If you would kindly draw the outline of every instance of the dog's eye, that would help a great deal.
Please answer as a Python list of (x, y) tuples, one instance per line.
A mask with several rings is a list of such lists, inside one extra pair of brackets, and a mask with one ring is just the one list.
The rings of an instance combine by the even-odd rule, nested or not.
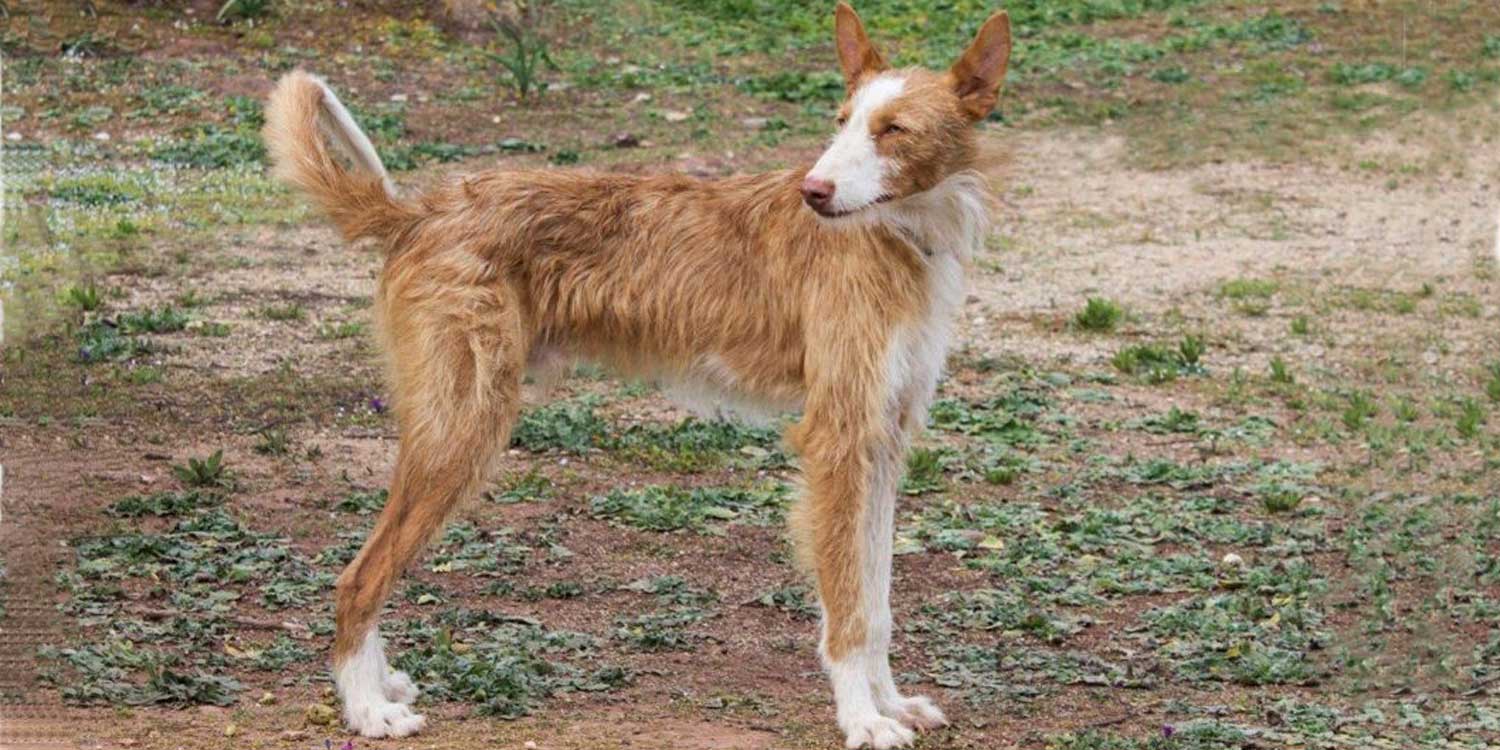
[(895, 123), (888, 124), (881, 132), (881, 135), (887, 135), (906, 132), (904, 128)]
[(841, 128), (845, 126), (848, 118), (841, 115), (836, 118), (836, 125)]

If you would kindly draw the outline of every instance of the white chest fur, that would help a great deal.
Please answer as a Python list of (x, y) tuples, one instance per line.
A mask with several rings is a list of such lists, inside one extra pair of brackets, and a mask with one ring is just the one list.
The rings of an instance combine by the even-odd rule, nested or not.
[(986, 187), (978, 174), (966, 173), (953, 176), (937, 187), (892, 206), (885, 220), (907, 237), (925, 259), (928, 288), (926, 308), (916, 321), (897, 332), (887, 352), (887, 379), (892, 407), (904, 411), (907, 430), (925, 425), (926, 410), (943, 367), (952, 336), (954, 321), (964, 298), (964, 271), (973, 255), (980, 250), (990, 227)]

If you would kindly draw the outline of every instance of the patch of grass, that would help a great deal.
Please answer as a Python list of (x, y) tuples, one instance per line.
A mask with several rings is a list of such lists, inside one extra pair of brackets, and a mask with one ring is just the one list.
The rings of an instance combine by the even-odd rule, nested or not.
[(497, 39), (505, 47), (502, 53), (487, 52), (488, 56), (503, 67), (509, 73), (512, 87), (521, 99), (526, 99), (533, 90), (539, 90), (543, 87), (538, 78), (544, 66), (554, 69), (558, 67), (549, 54), (547, 40), (535, 31), (534, 6), (524, 6), (528, 13), (521, 23), (508, 19), (492, 20), (491, 24)]
[(76, 286), (70, 286), (65, 293), (64, 299), (67, 304), (80, 310), (86, 312), (99, 310), (102, 304), (102, 300), (99, 291), (93, 284), (84, 287)]
[(368, 491), (360, 490), (351, 491), (332, 506), (337, 511), (362, 515), (368, 515), (383, 509), (388, 499), (388, 490), (382, 489)]
[(1075, 315), (1074, 322), (1075, 326), (1081, 330), (1093, 332), (1109, 332), (1115, 330), (1124, 315), (1123, 310), (1117, 303), (1101, 297), (1092, 297), (1087, 300), (1085, 308)]
[(1205, 349), (1203, 339), (1193, 336), (1185, 336), (1175, 349), (1159, 344), (1140, 344), (1128, 346), (1115, 354), (1111, 361), (1114, 367), (1125, 374), (1136, 376), (1150, 383), (1166, 383), (1184, 375), (1201, 375), (1207, 373), (1200, 362)]
[(580, 454), (600, 445), (608, 431), (608, 424), (595, 413), (595, 402), (587, 398), (571, 401), (560, 401), (523, 413), (512, 432), (511, 445), (536, 453), (552, 451)]
[(184, 484), (190, 487), (215, 488), (231, 488), (233, 484), (233, 476), (223, 459), (223, 452), (221, 448), (206, 458), (189, 458), (186, 464), (172, 465), (172, 471), (175, 477)]
[(121, 315), (119, 319), (119, 327), (122, 333), (129, 335), (168, 333), (181, 331), (186, 328), (190, 318), (187, 314), (170, 305), (159, 308), (148, 308), (135, 312)]
[(588, 672), (563, 660), (592, 655), (595, 641), (586, 634), (547, 630), (536, 624), (485, 611), (450, 608), (430, 618), (420, 617), (402, 622), (389, 630), (401, 643), (401, 655), (395, 659), (394, 666), (408, 672), (430, 696), (472, 705), (477, 714), (515, 719), (531, 712), (540, 702), (560, 692), (594, 692), (612, 690), (628, 683), (630, 676), (623, 668), (605, 665)]
[(181, 656), (148, 647), (141, 647), (122, 639), (74, 648), (43, 648), (39, 655), (44, 659), (55, 660), (70, 670), (66, 678), (57, 670), (50, 671), (44, 678), (58, 687), (63, 699), (70, 704), (130, 706), (164, 705), (171, 706), (209, 705), (227, 706), (233, 704), (244, 685), (233, 678), (196, 669), (183, 669)]
[(702, 620), (707, 615), (698, 609), (676, 609), (672, 610), (616, 618), (613, 637), (634, 651), (649, 652), (690, 651), (695, 649), (699, 638), (689, 632), (688, 628)]
[(1379, 406), (1368, 392), (1356, 390), (1351, 392), (1347, 396), (1347, 403), (1341, 414), (1341, 420), (1345, 427), (1352, 432), (1357, 432), (1364, 428), (1368, 421), (1379, 414)]
[(1233, 300), (1242, 300), (1258, 298), (1271, 298), (1280, 288), (1279, 282), (1267, 279), (1237, 278), (1222, 283), (1219, 290), (1220, 297)]
[(272, 321), (291, 322), (299, 322), (305, 320), (307, 316), (305, 309), (299, 304), (294, 302), (280, 305), (268, 305), (260, 308), (259, 315), (264, 319)]
[(919, 447), (911, 450), (908, 456), (906, 473), (900, 490), (907, 495), (920, 495), (942, 491), (946, 486), (945, 473), (947, 464), (955, 458), (950, 450), (940, 448), (934, 449)]
[(1058, 642), (1067, 636), (1080, 631), (1084, 625), (1081, 621), (1037, 608), (1015, 593), (1007, 590), (985, 589), (973, 591), (946, 594), (935, 604), (922, 607), (922, 615), (927, 619), (942, 626), (978, 630), (994, 630), (1029, 634), (1048, 642)]
[(194, 489), (195, 490), (158, 492), (148, 495), (130, 495), (111, 504), (106, 510), (109, 515), (126, 518), (133, 518), (145, 516), (168, 517), (186, 515), (198, 510), (216, 506), (222, 503), (224, 498), (220, 493)]
[(810, 589), (805, 586), (794, 585), (781, 587), (768, 591), (757, 599), (756, 603), (762, 606), (775, 608), (793, 614), (800, 619), (809, 620), (816, 619), (819, 615), (820, 611), (815, 602), (815, 597)]
[(605, 447), (622, 453), (624, 457), (664, 470), (696, 472), (732, 463), (748, 464), (760, 468), (775, 468), (788, 465), (789, 458), (778, 448), (778, 434), (774, 429), (748, 426), (731, 420), (701, 420), (689, 418), (671, 425), (651, 423), (635, 425), (606, 440)]
[(1252, 685), (1279, 684), (1304, 684), (1318, 679), (1327, 669), (1313, 654), (1326, 644), (1329, 635), (1320, 629), (1324, 617), (1305, 602), (1308, 594), (1320, 589), (1312, 579), (1313, 571), (1303, 563), (1291, 563), (1278, 570), (1255, 570), (1246, 575), (1255, 580), (1235, 583), (1239, 590), (1198, 596), (1147, 611), (1140, 616), (1146, 627), (1139, 637), (1150, 643), (1161, 643), (1178, 676), (1188, 680), (1217, 680)]
[(78, 361), (85, 363), (92, 363), (128, 359), (142, 353), (150, 351), (150, 346), (134, 337), (123, 335), (118, 327), (105, 321), (96, 321), (80, 328), (76, 335), (78, 343)]
[(1296, 380), (1286, 362), (1279, 356), (1276, 356), (1271, 359), (1269, 365), (1270, 377), (1272, 382), (1280, 384), (1291, 384)]
[(499, 487), (487, 491), (482, 495), (490, 501), (505, 504), (546, 501), (553, 493), (551, 480), (534, 469), (514, 477)]
[(217, 169), (262, 164), (265, 158), (264, 144), (253, 129), (239, 128), (229, 129), (213, 123), (205, 123), (180, 133), (178, 138), (164, 142), (153, 151), (152, 157), (165, 163), (202, 169)]
[(1465, 398), (1459, 402), (1459, 414), (1455, 424), (1455, 428), (1460, 436), (1466, 439), (1473, 439), (1479, 435), (1482, 426), (1487, 420), (1487, 412), (1481, 403), (1475, 399)]
[(260, 432), (260, 438), (253, 447), (256, 452), (263, 455), (283, 456), (288, 454), (292, 445), (290, 437), (284, 429), (275, 428)]
[(510, 529), (483, 529), (467, 523), (451, 524), (445, 531), (429, 562), (429, 570), (438, 573), (465, 572), (474, 576), (492, 576), (520, 567), (532, 552), (531, 548), (515, 539)]
[(326, 323), (319, 326), (317, 332), (319, 338), (325, 340), (343, 340), (363, 336), (367, 329), (366, 323), (346, 321), (335, 323)]
[(707, 487), (688, 489), (676, 486), (652, 485), (639, 490), (616, 490), (591, 500), (591, 510), (594, 515), (640, 529), (659, 532), (690, 530), (699, 533), (720, 533), (719, 524), (732, 522), (762, 525), (772, 522), (781, 514), (788, 491), (784, 485), (777, 484), (750, 488), (726, 487)]

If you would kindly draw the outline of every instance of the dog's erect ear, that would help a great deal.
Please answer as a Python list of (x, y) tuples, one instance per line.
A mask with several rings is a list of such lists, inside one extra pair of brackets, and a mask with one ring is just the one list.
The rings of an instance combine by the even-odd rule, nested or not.
[(884, 60), (871, 44), (858, 16), (848, 2), (838, 2), (835, 14), (835, 34), (837, 51), (840, 63), (848, 89), (852, 91), (864, 75), (884, 70), (886, 66)]
[(1001, 11), (991, 16), (980, 29), (972, 43), (950, 69), (948, 76), (949, 84), (959, 97), (963, 111), (975, 121), (986, 117), (996, 104), (1000, 87), (1004, 80), (1011, 50), (1010, 26), (1007, 13)]

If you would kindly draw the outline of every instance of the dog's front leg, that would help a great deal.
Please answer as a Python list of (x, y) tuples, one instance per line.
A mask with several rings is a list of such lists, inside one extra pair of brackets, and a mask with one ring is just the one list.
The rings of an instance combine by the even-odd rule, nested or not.
[[(878, 749), (902, 747), (914, 740), (913, 730), (942, 724), (942, 714), (923, 698), (905, 699), (896, 692), (888, 662), (891, 622), (889, 598), (895, 493), (903, 467), (905, 442), (895, 421), (865, 414), (843, 412), (851, 401), (842, 399), (837, 412), (823, 412), (811, 404), (805, 419), (788, 435), (802, 457), (806, 486), (791, 522), (804, 563), (815, 575), (823, 615), (820, 654), (831, 679), (837, 706), (837, 719), (850, 749), (867, 745)], [(877, 415), (885, 411), (877, 397), (870, 402)]]

